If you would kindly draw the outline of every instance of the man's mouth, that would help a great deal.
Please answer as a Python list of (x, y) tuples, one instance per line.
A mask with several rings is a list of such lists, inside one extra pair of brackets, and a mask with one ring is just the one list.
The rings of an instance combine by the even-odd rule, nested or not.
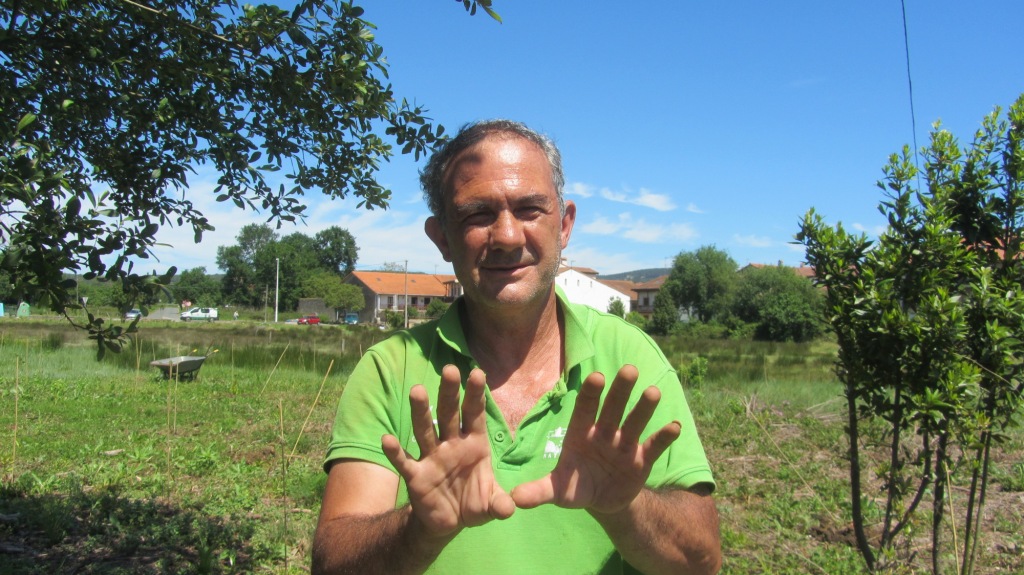
[(490, 262), (486, 261), (481, 264), (481, 268), (492, 271), (513, 271), (530, 266), (533, 262), (524, 261), (520, 261), (494, 261)]

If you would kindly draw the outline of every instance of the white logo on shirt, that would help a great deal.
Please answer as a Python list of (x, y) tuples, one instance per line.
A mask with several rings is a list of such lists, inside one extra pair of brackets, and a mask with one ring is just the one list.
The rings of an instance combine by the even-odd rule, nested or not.
[(566, 429), (562, 427), (559, 427), (548, 433), (548, 438), (546, 442), (543, 457), (546, 458), (557, 458), (560, 456), (563, 441), (566, 435)]

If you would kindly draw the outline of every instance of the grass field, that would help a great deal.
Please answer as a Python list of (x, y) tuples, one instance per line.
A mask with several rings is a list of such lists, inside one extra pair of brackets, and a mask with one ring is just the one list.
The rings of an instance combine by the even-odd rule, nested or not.
[[(136, 345), (97, 364), (91, 342), (57, 322), (10, 320), (0, 323), (0, 573), (307, 573), (310, 543), (325, 477), (320, 467), (336, 404), (348, 373), (363, 350), (384, 336), (378, 331), (329, 326), (269, 326), (245, 321), (183, 326), (174, 322), (147, 322)], [(725, 557), (724, 573), (862, 573), (862, 562), (850, 543), (841, 390), (830, 373), (834, 347), (824, 342), (811, 345), (677, 340), (662, 342), (667, 356), (686, 374), (698, 356), (707, 360), (707, 374), (687, 384), (687, 393), (717, 478)], [(998, 454), (986, 517), (980, 573), (1023, 573), (1024, 565), (1024, 442), (1018, 432)], [(154, 358), (188, 354), (210, 352), (195, 381), (164, 380), (147, 364)], [(894, 562), (893, 573), (918, 572), (924, 544), (913, 538), (907, 542), (909, 562)]]

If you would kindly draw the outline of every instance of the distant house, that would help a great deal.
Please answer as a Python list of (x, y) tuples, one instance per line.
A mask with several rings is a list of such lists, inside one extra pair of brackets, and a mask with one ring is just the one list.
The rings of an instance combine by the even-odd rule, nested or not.
[(601, 280), (597, 279), (597, 271), (587, 268), (563, 266), (556, 277), (555, 283), (563, 291), (570, 302), (587, 305), (602, 312), (607, 311), (612, 299), (616, 299), (622, 302), (623, 308), (628, 311), (631, 309), (631, 298), (629, 294), (609, 285)]
[(643, 283), (634, 285), (633, 290), (637, 295), (637, 305), (635, 310), (649, 320), (653, 314), (654, 308), (654, 302), (658, 292), (669, 276), (665, 275)]
[(628, 312), (636, 311), (638, 304), (638, 296), (635, 290), (636, 282), (629, 280), (612, 280), (600, 278), (599, 281), (605, 285), (620, 292), (628, 297), (629, 303), (624, 308)]
[[(783, 266), (780, 260), (778, 267), (785, 267), (789, 269), (799, 276), (812, 280), (815, 276), (815, 270), (813, 267), (802, 264), (797, 267)], [(739, 270), (741, 272), (747, 269), (752, 268), (759, 269), (768, 267), (772, 267), (771, 264), (750, 263)]]
[[(350, 274), (344, 281), (361, 289), (365, 299), (365, 307), (359, 314), (360, 323), (384, 323), (384, 311), (403, 312), (407, 300), (409, 306), (422, 312), (433, 299), (439, 298), (449, 304), (464, 293), (455, 275), (449, 274), (425, 274), (417, 273), (357, 271)], [(598, 272), (591, 268), (566, 265), (562, 262), (555, 279), (555, 283), (571, 302), (586, 305), (603, 312), (607, 311), (612, 299), (619, 300), (627, 312), (636, 311), (649, 318), (653, 310), (654, 297), (668, 276), (663, 276), (641, 284), (628, 280), (606, 280), (598, 278)]]
[(354, 271), (345, 278), (344, 282), (358, 287), (363, 291), (365, 302), (364, 308), (359, 314), (359, 323), (384, 324), (384, 311), (404, 312), (408, 301), (408, 306), (422, 312), (431, 301), (438, 298), (449, 303), (462, 292), (454, 275), (444, 274), (428, 274), (396, 272)]

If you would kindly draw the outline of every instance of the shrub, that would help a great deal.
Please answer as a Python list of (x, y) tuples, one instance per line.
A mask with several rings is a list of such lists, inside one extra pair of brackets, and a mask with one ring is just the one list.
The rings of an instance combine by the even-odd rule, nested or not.
[(698, 388), (702, 386), (708, 371), (708, 361), (706, 357), (698, 356), (692, 359), (690, 364), (680, 369), (680, 377), (684, 386)]

